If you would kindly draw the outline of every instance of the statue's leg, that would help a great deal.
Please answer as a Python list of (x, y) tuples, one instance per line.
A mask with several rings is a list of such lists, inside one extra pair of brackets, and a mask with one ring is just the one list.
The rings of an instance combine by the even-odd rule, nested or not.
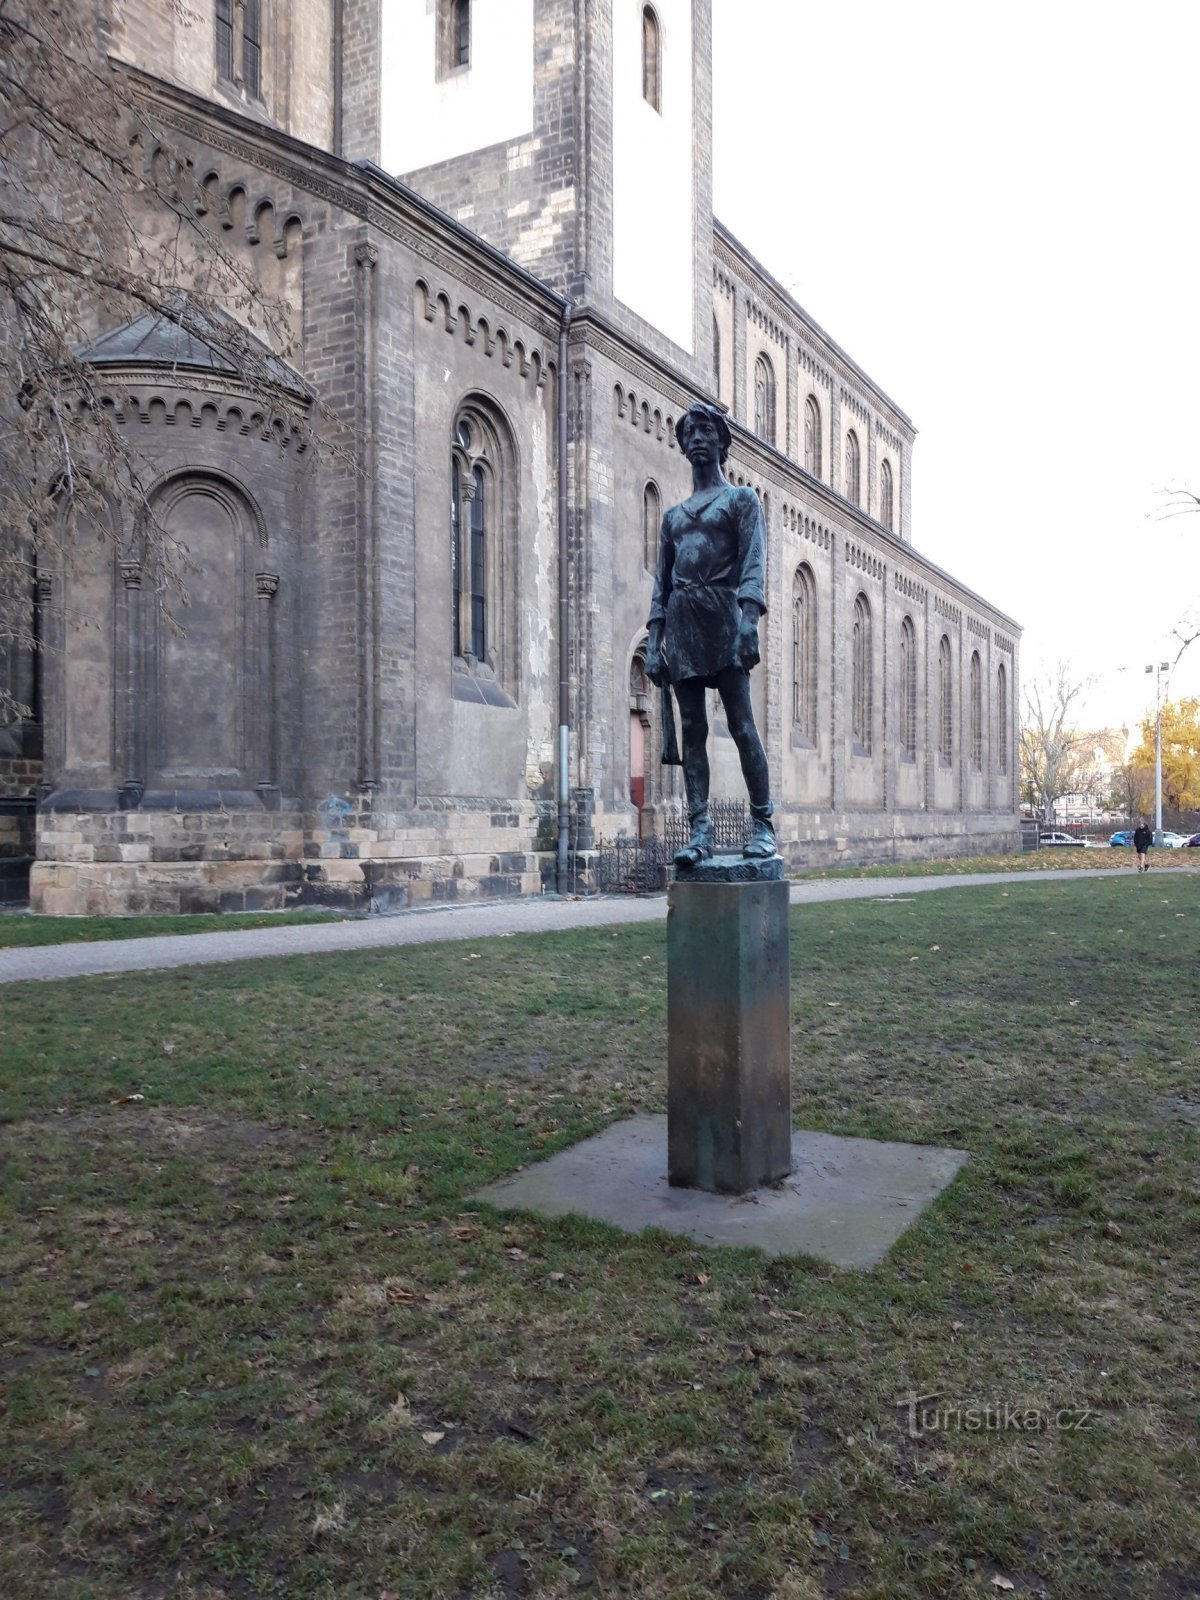
[(718, 690), (722, 699), (730, 732), (738, 750), (749, 799), (752, 821), (751, 833), (742, 853), (748, 857), (763, 858), (776, 854), (776, 842), (771, 820), (773, 809), (770, 798), (769, 770), (764, 748), (755, 723), (751, 698), (749, 673), (739, 668), (729, 668), (718, 678)]
[(673, 686), (679, 710), (685, 789), (691, 833), (688, 844), (675, 853), (674, 860), (677, 866), (690, 867), (712, 855), (712, 841), (708, 810), (710, 773), (707, 752), (708, 724), (704, 686), (698, 679), (685, 679)]

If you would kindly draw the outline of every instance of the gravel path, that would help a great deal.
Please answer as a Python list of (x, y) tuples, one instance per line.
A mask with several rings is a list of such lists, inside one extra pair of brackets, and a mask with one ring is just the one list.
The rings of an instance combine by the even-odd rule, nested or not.
[[(414, 910), (344, 922), (270, 926), (240, 931), (152, 937), (0, 950), (0, 983), (55, 979), (274, 957), (377, 948), (659, 920), (666, 917), (666, 894), (642, 898), (627, 896), (586, 899), (533, 898)], [(1016, 886), (1029, 881), (1096, 877), (1096, 870), (1061, 870), (884, 879), (807, 880), (790, 885), (792, 905), (861, 899), (898, 900), (920, 893), (999, 883)]]

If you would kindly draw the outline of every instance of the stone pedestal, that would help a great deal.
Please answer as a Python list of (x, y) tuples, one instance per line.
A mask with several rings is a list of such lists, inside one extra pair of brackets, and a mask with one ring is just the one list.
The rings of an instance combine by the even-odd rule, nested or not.
[(718, 857), (688, 872), (679, 871), (668, 897), (668, 1175), (670, 1184), (735, 1195), (782, 1179), (791, 1169), (788, 894), (781, 857), (763, 861)]

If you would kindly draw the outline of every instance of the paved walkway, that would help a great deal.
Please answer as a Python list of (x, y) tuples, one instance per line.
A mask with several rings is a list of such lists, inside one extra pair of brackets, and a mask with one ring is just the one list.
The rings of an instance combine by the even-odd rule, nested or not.
[[(269, 926), (247, 930), (138, 938), (0, 950), (0, 983), (52, 979), (316, 953), (348, 951), (659, 920), (666, 916), (666, 894), (642, 898), (625, 896), (585, 899), (535, 898), (413, 910), (341, 922)], [(807, 880), (791, 884), (791, 905), (863, 899), (895, 900), (926, 892), (1002, 883), (1012, 887), (1034, 880), (1096, 878), (1097, 869), (862, 879)]]

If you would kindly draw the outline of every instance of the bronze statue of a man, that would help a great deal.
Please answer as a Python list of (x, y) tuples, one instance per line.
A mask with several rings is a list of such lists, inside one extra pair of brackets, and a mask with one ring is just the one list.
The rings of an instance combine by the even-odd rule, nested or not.
[(677, 867), (690, 868), (714, 854), (708, 807), (709, 783), (705, 689), (718, 689), (741, 761), (754, 825), (743, 855), (763, 859), (776, 853), (767, 760), (752, 714), (749, 672), (760, 660), (758, 624), (765, 609), (765, 533), (759, 500), (751, 489), (731, 486), (722, 471), (732, 439), (722, 412), (697, 402), (676, 423), (676, 437), (693, 470), (693, 494), (664, 514), (648, 627), (647, 675), (657, 686), (669, 680), (679, 704), (685, 786), (691, 834), (688, 844), (674, 854)]

